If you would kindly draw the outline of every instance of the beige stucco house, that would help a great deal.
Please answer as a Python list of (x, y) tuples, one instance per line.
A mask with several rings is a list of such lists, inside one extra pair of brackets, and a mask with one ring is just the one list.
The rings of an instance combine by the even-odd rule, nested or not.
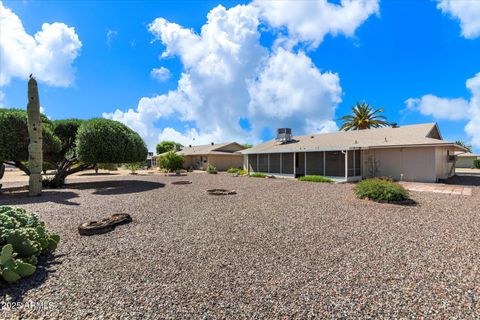
[(241, 168), (243, 165), (243, 156), (239, 151), (243, 150), (246, 148), (235, 142), (230, 142), (228, 143), (214, 144), (183, 147), (181, 150), (177, 151), (177, 153), (184, 155), (185, 159), (184, 166), (186, 169), (190, 168), (202, 170), (205, 170), (208, 166), (210, 164), (216, 167), (221, 172), (233, 167)]
[(474, 160), (480, 160), (480, 154), (475, 154), (467, 152), (468, 153), (461, 153), (457, 155), (456, 167), (459, 168), (474, 168)]
[(409, 125), (398, 127), (336, 132), (293, 137), (289, 128), (280, 129), (277, 139), (269, 141), (251, 148), (241, 151), (244, 155), (244, 168), (250, 172), (261, 172), (279, 176), (296, 177), (304, 175), (319, 175), (331, 177), (338, 181), (354, 181), (368, 177), (381, 176), (390, 177), (396, 180), (428, 182), (437, 182), (445, 180), (455, 174), (455, 151), (466, 151), (454, 143), (443, 140), (439, 128), (435, 123), (427, 124)]

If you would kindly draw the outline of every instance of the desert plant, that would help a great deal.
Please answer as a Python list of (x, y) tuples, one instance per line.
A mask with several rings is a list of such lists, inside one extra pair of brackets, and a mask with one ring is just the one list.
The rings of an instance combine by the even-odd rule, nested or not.
[(160, 157), (159, 162), (161, 168), (167, 170), (167, 172), (173, 172), (177, 170), (179, 170), (183, 168), (184, 160), (184, 156), (175, 152), (176, 151), (168, 151), (166, 154)]
[(315, 175), (306, 175), (308, 176), (303, 176), (298, 178), (299, 181), (317, 182), (327, 183), (329, 182), (333, 182), (333, 180), (326, 177)]
[(29, 154), (29, 159), (28, 163), (30, 172), (29, 179), (29, 196), (37, 196), (41, 195), (42, 189), (42, 172), (43, 160), (42, 137), (42, 125), (40, 111), (40, 106), (37, 81), (31, 74), (28, 83), (28, 92), (27, 119), (29, 138), (29, 144), (28, 148)]
[(356, 186), (356, 193), (357, 197), (362, 198), (367, 198), (372, 200), (381, 201), (400, 201), (407, 200), (409, 197), (408, 191), (398, 183), (382, 179), (374, 178), (372, 179), (366, 179), (360, 182)]
[(145, 163), (143, 162), (135, 162), (131, 163), (128, 163), (124, 164), (124, 167), (132, 172), (130, 173), (132, 174), (136, 174), (136, 171), (142, 168), (144, 168), (143, 167)]
[(182, 147), (183, 147), (183, 145), (179, 143), (172, 141), (162, 141), (156, 145), (156, 151), (157, 155), (162, 154), (169, 151), (176, 151)]
[(25, 209), (6, 206), (0, 206), (0, 245), (1, 249), (0, 258), (0, 274), (4, 280), (10, 283), (18, 281), (20, 278), (28, 276), (34, 273), (36, 269), (37, 257), (45, 253), (55, 251), (60, 239), (58, 235), (52, 234), (47, 231), (44, 223), (36, 215), (27, 213)]
[(250, 177), (262, 178), (266, 178), (267, 176), (266, 174), (262, 173), (252, 173), (251, 172)]
[(242, 169), (236, 168), (232, 167), (234, 168), (229, 168), (227, 171), (227, 173), (237, 173)]
[(352, 115), (347, 115), (339, 119), (344, 123), (339, 130), (343, 130), (347, 131), (352, 130), (360, 130), (374, 128), (384, 127), (392, 125), (389, 122), (385, 121), (386, 117), (379, 114), (385, 110), (382, 108), (374, 110), (372, 106), (363, 102), (361, 105), (358, 101), (355, 106), (352, 107)]
[(211, 164), (210, 163), (207, 167), (206, 172), (210, 174), (217, 174), (217, 172), (218, 172), (216, 167)]
[(474, 168), (479, 169), (480, 169), (480, 160), (478, 159), (473, 161)]
[[(5, 170), (5, 166), (3, 162), (0, 162), (0, 181), (3, 178)], [(0, 190), (2, 185), (3, 184), (0, 184)]]
[(238, 174), (241, 175), (247, 175), (248, 174), (247, 170), (242, 169), (238, 171)]

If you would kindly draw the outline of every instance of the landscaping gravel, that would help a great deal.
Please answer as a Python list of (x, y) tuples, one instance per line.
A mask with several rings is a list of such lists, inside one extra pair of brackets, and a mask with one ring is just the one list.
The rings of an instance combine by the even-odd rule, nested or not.
[[(3, 303), (0, 318), (84, 319), (237, 318), (454, 318), (469, 319), (480, 318), (480, 187), (474, 187), (472, 196), (412, 192), (416, 207), (377, 203), (355, 198), (352, 184), (331, 184), (304, 182), (282, 179), (266, 179), (194, 173), (187, 176), (192, 185), (171, 185), (172, 181), (186, 177), (167, 177), (162, 174), (79, 179), (64, 189), (46, 191), (41, 198), (29, 198), (24, 196), (0, 195), (0, 205), (18, 205), (38, 214), (52, 231), (61, 235), (60, 246), (43, 270), (15, 285), (0, 284)], [(100, 219), (121, 212), (132, 214), (133, 223), (116, 227), (111, 233), (87, 237), (78, 235), (77, 226), (83, 222)], [(238, 194), (217, 197), (206, 194), (206, 190), (215, 188), (235, 190)]]

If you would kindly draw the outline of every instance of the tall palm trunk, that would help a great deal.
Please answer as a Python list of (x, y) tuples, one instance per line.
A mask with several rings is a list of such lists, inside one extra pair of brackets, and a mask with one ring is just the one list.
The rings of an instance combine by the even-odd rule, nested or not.
[(28, 150), (29, 150), (29, 168), (30, 172), (29, 181), (29, 196), (37, 196), (41, 195), (42, 189), (42, 176), (41, 174), (43, 161), (42, 138), (42, 126), (40, 114), (40, 105), (38, 91), (37, 82), (31, 75), (28, 84), (28, 103), (27, 107), (29, 139), (30, 139)]

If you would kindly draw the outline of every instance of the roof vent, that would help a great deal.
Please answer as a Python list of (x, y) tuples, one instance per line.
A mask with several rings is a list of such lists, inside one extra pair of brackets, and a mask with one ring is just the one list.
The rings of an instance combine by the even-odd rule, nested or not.
[(191, 146), (193, 145), (189, 145), (189, 148), (193, 147)]
[(276, 140), (281, 141), (279, 142), (286, 143), (292, 141), (292, 132), (291, 128), (281, 128), (277, 129), (277, 136)]
[(385, 142), (387, 142), (387, 137), (385, 137)]
[(212, 147), (214, 144), (214, 142), (211, 142)]

